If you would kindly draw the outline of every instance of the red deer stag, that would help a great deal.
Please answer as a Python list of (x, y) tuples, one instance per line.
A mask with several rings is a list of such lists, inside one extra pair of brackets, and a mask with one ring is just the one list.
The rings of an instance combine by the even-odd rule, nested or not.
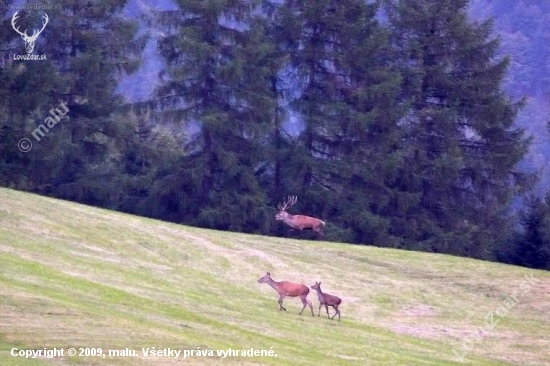
[(287, 201), (283, 203), (279, 203), (278, 207), (279, 211), (275, 216), (276, 220), (282, 221), (289, 226), (294, 229), (302, 230), (306, 229), (310, 229), (317, 233), (321, 237), (325, 236), (322, 230), (325, 226), (325, 222), (319, 219), (312, 217), (301, 215), (293, 215), (289, 214), (286, 210), (297, 202), (297, 196), (288, 196)]
[[(322, 305), (325, 305), (326, 310), (328, 318), (332, 320), (337, 314), (339, 318), (338, 321), (340, 321), (340, 312), (338, 307), (341, 303), (341, 299), (338, 297), (327, 293), (323, 293), (321, 289), (321, 282), (316, 282), (316, 284), (310, 287), (315, 290), (316, 290), (320, 304), (318, 314), (320, 317), (320, 310)], [(331, 318), (329, 313), (328, 306), (330, 306), (334, 308), (336, 312)]]
[(269, 272), (267, 272), (266, 275), (259, 279), (257, 283), (266, 283), (278, 292), (279, 296), (278, 302), (280, 306), (280, 311), (287, 309), (282, 306), (283, 299), (287, 296), (294, 297), (300, 297), (303, 304), (303, 307), (299, 314), (300, 316), (308, 304), (314, 317), (314, 314), (311, 302), (307, 300), (307, 296), (309, 292), (309, 288), (304, 285), (290, 282), (286, 281), (277, 282), (272, 279)]

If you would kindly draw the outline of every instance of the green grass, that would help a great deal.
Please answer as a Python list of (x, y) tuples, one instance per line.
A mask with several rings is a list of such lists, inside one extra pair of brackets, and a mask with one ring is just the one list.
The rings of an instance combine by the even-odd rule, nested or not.
[[(151, 364), (332, 365), (550, 365), (550, 273), (456, 257), (341, 244), (267, 237), (206, 230), (152, 220), (0, 188), (0, 364), (5, 365), (131, 365)], [(311, 317), (308, 309), (300, 317), (301, 302), (295, 298), (285, 298), (286, 312), (279, 312), (275, 290), (256, 281), (269, 270), (275, 280), (287, 280), (309, 285), (321, 280), (323, 289), (342, 298), (342, 322), (330, 321), (325, 316)], [(10, 355), (12, 349), (86, 348), (110, 350), (135, 349), (140, 357), (68, 357), (27, 359)], [(497, 309), (510, 294), (519, 289), (525, 275), (532, 272), (538, 281), (487, 335), (477, 335), (488, 313)], [(214, 357), (191, 357), (184, 360), (165, 357), (142, 357), (141, 348), (169, 348), (176, 350), (213, 350)], [(273, 350), (277, 357), (216, 357), (216, 350), (241, 349)], [(462, 354), (476, 336), (480, 338), (460, 363), (451, 350)], [(312, 289), (309, 296), (317, 316), (318, 301)]]

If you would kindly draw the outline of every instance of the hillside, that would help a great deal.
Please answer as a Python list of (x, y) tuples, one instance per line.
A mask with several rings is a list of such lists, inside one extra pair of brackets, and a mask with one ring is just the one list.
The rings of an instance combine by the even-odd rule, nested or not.
[[(204, 230), (127, 215), (0, 188), (0, 356), (3, 365), (179, 364), (304, 365), (445, 365), (465, 364), (486, 365), (550, 365), (550, 273), (455, 257), (322, 242), (314, 242)], [(342, 322), (330, 321), (325, 317), (297, 316), (302, 304), (295, 298), (284, 299), (288, 312), (278, 312), (276, 291), (256, 281), (269, 270), (275, 280), (289, 280), (311, 285), (320, 280), (325, 291), (342, 296)], [(64, 357), (28, 360), (10, 355), (12, 349), (47, 349), (54, 348), (84, 347), (117, 350), (136, 350), (136, 357)], [(478, 335), (488, 313), (498, 309), (515, 292), (519, 301), (486, 336)], [(142, 356), (142, 348), (213, 351), (214, 357), (193, 356), (183, 360), (183, 350), (179, 358)], [(215, 350), (273, 350), (277, 356), (218, 358)], [(525, 276), (532, 273), (536, 283), (525, 292)], [(462, 364), (452, 352), (463, 355), (464, 347), (471, 348)], [(312, 289), (309, 296), (317, 316), (318, 301)]]

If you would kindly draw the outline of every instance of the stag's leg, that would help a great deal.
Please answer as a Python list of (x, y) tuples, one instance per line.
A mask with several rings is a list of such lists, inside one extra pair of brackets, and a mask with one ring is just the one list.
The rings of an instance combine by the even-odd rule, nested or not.
[(323, 304), (321, 303), (320, 302), (318, 313), (318, 318), (320, 315), (320, 311)]
[(329, 313), (328, 306), (329, 305), (325, 304), (326, 312), (327, 312), (327, 316), (330, 320), (330, 314)]
[(280, 311), (284, 310), (285, 312), (286, 310), (287, 309), (282, 306), (283, 299), (285, 298), (285, 295), (280, 295), (279, 300), (278, 298), (278, 302), (280, 306)]
[(325, 234), (323, 232), (321, 228), (313, 228), (312, 230), (318, 234), (318, 238), (323, 238)]
[(312, 316), (314, 316), (314, 311), (312, 305), (312, 303), (306, 299), (307, 302), (311, 310)]

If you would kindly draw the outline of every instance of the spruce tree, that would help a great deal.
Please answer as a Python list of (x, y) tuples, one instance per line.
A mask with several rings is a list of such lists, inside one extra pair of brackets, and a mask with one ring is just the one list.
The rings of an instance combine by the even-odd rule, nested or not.
[(550, 270), (550, 194), (547, 194), (545, 200), (538, 198), (531, 198), (521, 216), (521, 223), (523, 228), (523, 232), (516, 243), (514, 257), (516, 259), (514, 264), (540, 269)]
[(495, 250), (495, 255), (498, 261), (532, 268), (543, 269), (550, 270), (550, 193), (547, 193), (545, 201), (537, 196), (529, 197), (519, 215), (520, 228), (510, 229), (508, 236), (498, 246)]
[(167, 64), (163, 85), (158, 89), (157, 94), (163, 117), (197, 131), (190, 138), (186, 147), (188, 154), (178, 174), (166, 181), (162, 195), (173, 208), (181, 214), (181, 221), (212, 228), (245, 231), (266, 231), (269, 224), (265, 193), (260, 185), (259, 171), (265, 160), (265, 139), (274, 109), (269, 80), (269, 45), (264, 36), (264, 26), (259, 19), (257, 4), (249, 1), (236, 0), (232, 1), (178, 1), (177, 16), (164, 15), (162, 22), (173, 31), (159, 43), (160, 51)]
[(378, 8), (375, 4), (366, 4), (360, 1), (351, 1), (338, 10), (340, 22), (338, 35), (335, 39), (336, 51), (336, 63), (342, 72), (337, 80), (337, 93), (335, 99), (339, 102), (334, 119), (337, 123), (332, 130), (333, 136), (332, 149), (335, 153), (336, 161), (331, 180), (338, 183), (339, 188), (333, 207), (337, 210), (333, 213), (341, 225), (351, 234), (348, 240), (353, 242), (395, 247), (403, 246), (399, 237), (392, 229), (398, 202), (402, 204), (403, 199), (396, 185), (399, 170), (402, 163), (402, 155), (399, 147), (402, 136), (398, 123), (403, 114), (403, 109), (398, 102), (401, 78), (391, 61), (391, 53), (387, 45), (388, 39), (386, 30), (375, 20)]
[[(116, 88), (121, 76), (136, 71), (146, 37), (137, 37), (138, 23), (124, 18), (121, 13), (127, 1), (98, 0), (85, 3), (73, 2), (28, 2), (27, 5), (52, 5), (44, 10), (40, 8), (20, 11), (18, 20), (24, 28), (33, 29), (40, 26), (47, 13), (49, 21), (35, 44), (35, 54), (46, 54), (48, 60), (34, 61), (10, 60), (4, 72), (6, 82), (1, 85), (4, 109), (2, 117), (11, 119), (10, 129), (17, 132), (10, 143), (1, 147), (8, 152), (2, 156), (6, 173), (4, 177), (5, 184), (42, 193), (87, 203), (117, 208), (120, 196), (119, 185), (112, 184), (117, 171), (112, 159), (117, 152), (115, 147), (126, 131), (112, 119), (111, 115), (124, 104), (124, 99), (117, 93)], [(37, 141), (31, 135), (39, 125), (44, 123), (51, 110), (56, 108), (65, 113), (65, 117), (49, 128), (46, 134)], [(13, 141), (25, 137), (30, 138), (34, 145), (31, 151), (24, 153), (18, 150)], [(6, 53), (22, 53), (20, 37), (11, 28), (12, 46)], [(14, 12), (10, 12), (5, 22), (9, 22)], [(61, 107), (61, 102), (68, 110)]]
[(303, 131), (291, 143), (283, 176), (292, 177), (288, 189), (301, 197), (301, 210), (318, 215), (330, 222), (329, 239), (393, 246), (397, 245), (395, 240), (391, 239), (390, 228), (394, 182), (399, 165), (399, 132), (397, 127), (400, 111), (397, 101), (399, 86), (399, 76), (389, 64), (386, 33), (376, 20), (378, 5), (351, 0), (342, 2), (320, 1), (316, 2), (288, 1), (281, 7), (277, 19), (280, 31), (278, 37), (281, 48), (290, 55), (287, 74), (295, 90), (289, 104), (292, 113), (303, 122)]
[(523, 130), (514, 126), (514, 121), (524, 101), (512, 102), (500, 88), (509, 63), (507, 58), (497, 60), (498, 39), (491, 36), (492, 26), (491, 20), (479, 23), (469, 21), (467, 13), (468, 0), (386, 0), (386, 8), (392, 33), (393, 44), (399, 54), (399, 65), (404, 77), (402, 100), (408, 107), (408, 113), (401, 123), (405, 133), (404, 145), (405, 159), (400, 180), (400, 190), (418, 196), (418, 203), (405, 212), (403, 218), (410, 228), (414, 228), (406, 237), (416, 249), (488, 258), (492, 246), (509, 224), (507, 212), (511, 198), (527, 187), (528, 177), (517, 170), (516, 165), (526, 153), (529, 143)]

